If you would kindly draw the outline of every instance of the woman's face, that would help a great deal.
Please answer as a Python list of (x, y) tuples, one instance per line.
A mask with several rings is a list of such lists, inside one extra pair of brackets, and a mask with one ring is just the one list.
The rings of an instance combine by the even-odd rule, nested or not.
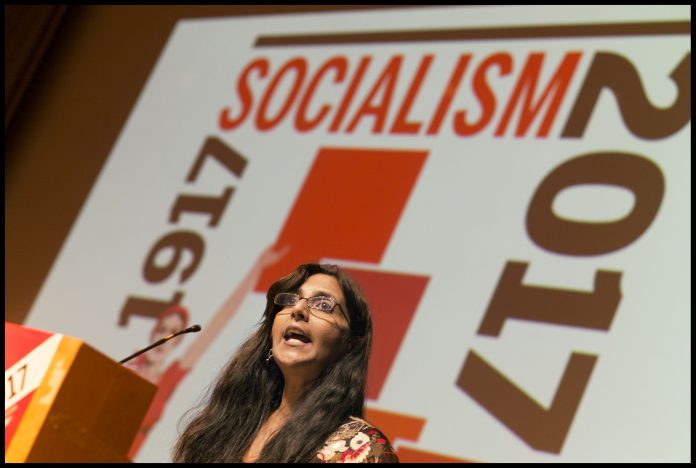
[(283, 308), (275, 316), (272, 328), (273, 358), (285, 377), (295, 376), (308, 381), (315, 379), (328, 364), (336, 360), (344, 353), (347, 342), (346, 336), (349, 332), (349, 325), (339, 307), (346, 311), (345, 300), (340, 285), (335, 277), (325, 274), (315, 274), (308, 278), (295, 293), (303, 298), (310, 298), (316, 296), (327, 296), (334, 299), (338, 303), (330, 313), (309, 308), (306, 299), (299, 300), (295, 305)]

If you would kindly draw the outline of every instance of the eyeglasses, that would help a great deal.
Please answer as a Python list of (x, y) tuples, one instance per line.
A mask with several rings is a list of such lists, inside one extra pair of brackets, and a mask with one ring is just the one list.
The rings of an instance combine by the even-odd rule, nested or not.
[(274, 304), (284, 307), (293, 306), (297, 304), (300, 300), (305, 299), (307, 300), (307, 304), (309, 308), (326, 313), (332, 312), (337, 305), (348, 321), (350, 322), (342, 307), (334, 298), (326, 296), (315, 296), (307, 298), (301, 297), (300, 295), (292, 293), (278, 293), (274, 299)]

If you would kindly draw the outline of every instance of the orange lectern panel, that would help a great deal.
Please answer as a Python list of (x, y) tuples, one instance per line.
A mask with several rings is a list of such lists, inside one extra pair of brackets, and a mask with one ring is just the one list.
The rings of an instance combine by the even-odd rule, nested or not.
[(155, 393), (156, 387), (130, 370), (97, 351), (79, 339), (29, 328), (5, 322), (5, 462), (111, 462), (128, 461), (127, 454), (133, 439)]

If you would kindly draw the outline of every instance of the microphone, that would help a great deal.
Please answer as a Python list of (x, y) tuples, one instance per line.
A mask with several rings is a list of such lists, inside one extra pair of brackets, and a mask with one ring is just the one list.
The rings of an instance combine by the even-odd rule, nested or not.
[(193, 332), (198, 332), (201, 330), (201, 326), (196, 324), (185, 329), (169, 335), (163, 338), (141, 350), (118, 362), (122, 364), (143, 353), (151, 349), (161, 345), (173, 338), (179, 335), (188, 333)]

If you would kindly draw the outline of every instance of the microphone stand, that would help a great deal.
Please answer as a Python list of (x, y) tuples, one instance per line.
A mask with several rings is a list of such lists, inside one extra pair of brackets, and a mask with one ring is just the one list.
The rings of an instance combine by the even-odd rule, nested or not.
[(173, 333), (168, 336), (163, 338), (141, 350), (135, 353), (118, 362), (123, 365), (126, 362), (151, 349), (161, 345), (167, 341), (179, 335), (192, 332), (197, 332), (201, 330), (200, 325), (193, 325), (193, 326), (175, 333)]

